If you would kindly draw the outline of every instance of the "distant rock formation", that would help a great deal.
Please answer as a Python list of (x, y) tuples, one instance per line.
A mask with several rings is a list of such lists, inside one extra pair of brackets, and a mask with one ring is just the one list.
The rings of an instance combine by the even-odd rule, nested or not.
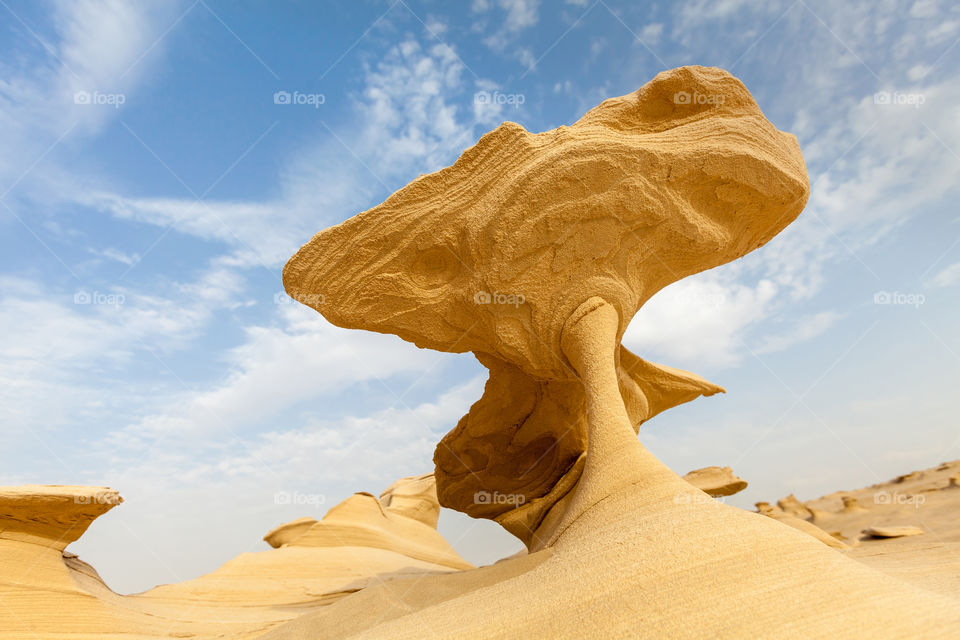
[(457, 554), (435, 529), (439, 508), (432, 474), (398, 480), (378, 499), (367, 493), (357, 493), (333, 508), (319, 521), (307, 516), (272, 529), (264, 538), (274, 550), (241, 554), (218, 569), (196, 579), (158, 587), (134, 596), (121, 596), (111, 591), (93, 568), (63, 548), (80, 537), (94, 519), (122, 501), (117, 491), (102, 487), (44, 486), (0, 487), (0, 603), (4, 603), (0, 617), (0, 639), (69, 637), (73, 639), (141, 638), (254, 638), (276, 625), (368, 587), (407, 578), (439, 575), (473, 568)]
[(773, 508), (767, 503), (757, 503), (758, 511), (760, 514), (776, 520), (808, 535), (818, 540), (829, 547), (842, 550), (850, 548), (836, 536), (828, 533), (817, 526), (809, 522), (783, 510), (782, 508)]
[(806, 519), (812, 518), (812, 514), (809, 509), (792, 494), (778, 500), (777, 504), (784, 512), (795, 517)]
[(867, 511), (859, 502), (855, 496), (842, 496), (843, 510), (846, 513), (853, 513), (863, 511)]
[(263, 538), (272, 548), (279, 548), (288, 544), (300, 536), (308, 529), (318, 522), (314, 517), (302, 517), (295, 520), (282, 524), (268, 532)]
[(440, 511), (440, 506), (437, 495), (437, 487), (435, 478), (433, 473), (416, 476), (400, 478), (381, 494), (379, 499), (386, 512), (416, 520), (436, 530)]
[(910, 536), (921, 535), (925, 533), (923, 529), (915, 526), (904, 526), (876, 526), (868, 528), (864, 532), (865, 534), (876, 538), (894, 538)]
[(748, 483), (735, 475), (730, 467), (711, 466), (691, 471), (683, 476), (684, 480), (713, 497), (721, 497), (733, 495), (741, 491), (747, 487)]

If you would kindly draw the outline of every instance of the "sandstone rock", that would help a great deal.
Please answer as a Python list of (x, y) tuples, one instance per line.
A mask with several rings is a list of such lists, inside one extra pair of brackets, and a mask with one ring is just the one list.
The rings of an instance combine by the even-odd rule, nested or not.
[(875, 538), (893, 538), (925, 534), (924, 530), (915, 526), (874, 526), (865, 530), (864, 533)]
[(16, 487), (0, 487), (0, 539), (15, 540), (32, 543), (62, 551), (69, 543), (79, 539), (94, 520), (123, 501), (117, 491), (104, 487), (53, 485), (25, 485)]
[(894, 479), (894, 483), (900, 483), (913, 481), (922, 479), (925, 475), (923, 471), (915, 471), (905, 474), (901, 475)]
[(843, 508), (843, 513), (850, 513), (866, 511), (866, 509), (861, 505), (856, 497), (850, 496), (842, 496)]
[(356, 494), (332, 509), (319, 521), (307, 516), (273, 529), (265, 538), (274, 550), (242, 554), (210, 573), (188, 581), (160, 586), (134, 596), (120, 596), (109, 589), (94, 569), (63, 547), (78, 538), (96, 517), (123, 501), (115, 491), (101, 487), (44, 486), (0, 487), (0, 604), (0, 640), (68, 637), (78, 640), (141, 638), (257, 638), (271, 627), (369, 587), (411, 577), (435, 576), (471, 568), (435, 530), (435, 513), (439, 509), (431, 474), (398, 480), (383, 494), (387, 507), (369, 493)]
[(417, 476), (402, 478), (398, 480), (380, 495), (380, 501), (388, 513), (393, 513), (419, 521), (436, 530), (440, 511), (440, 507), (437, 495), (435, 478), (433, 473)]
[(805, 504), (800, 502), (792, 493), (784, 498), (781, 498), (777, 503), (784, 512), (790, 515), (801, 518), (806, 519), (812, 518), (812, 514)]
[(807, 507), (811, 515), (811, 520), (815, 523), (820, 523), (825, 521), (829, 519), (832, 515), (830, 512), (815, 508), (811, 507)]
[[(334, 324), (395, 334), (422, 347), (455, 352), (472, 351), (492, 373), (483, 397), (438, 448), (435, 458), (440, 504), (496, 520), (526, 542), (532, 553), (488, 567), (368, 589), (271, 632), (270, 639), (357, 637), (421, 638), (427, 630), (460, 637), (882, 637), (921, 636), (960, 629), (960, 613), (954, 600), (915, 588), (869, 568), (782, 524), (709, 499), (658, 461), (636, 438), (638, 423), (676, 404), (720, 390), (696, 376), (641, 361), (619, 345), (631, 317), (653, 293), (680, 278), (728, 262), (766, 243), (800, 212), (810, 190), (797, 142), (768, 123), (743, 85), (723, 70), (687, 67), (662, 73), (636, 93), (606, 101), (571, 126), (534, 135), (509, 122), (484, 137), (451, 167), (417, 179), (381, 204), (313, 237), (286, 265), (283, 282), (290, 295), (315, 307)], [(493, 500), (497, 492), (513, 501)]]
[(747, 487), (747, 482), (734, 475), (730, 467), (711, 466), (689, 472), (683, 476), (684, 480), (713, 497), (720, 497), (734, 495)]
[(382, 549), (436, 565), (457, 569), (470, 569), (472, 565), (463, 560), (433, 527), (415, 519), (389, 511), (371, 494), (360, 491), (329, 510), (323, 518), (287, 544), (293, 547), (358, 547)]
[[(315, 236), (284, 267), (284, 287), (293, 298), (307, 303), (339, 326), (393, 333), (422, 347), (454, 352), (473, 351), (491, 373), (484, 395), (438, 447), (435, 457), (440, 504), (477, 516), (497, 519), (520, 504), (524, 515), (512, 514), (510, 528), (526, 542), (559, 495), (560, 477), (577, 470), (576, 460), (586, 449), (587, 405), (576, 373), (560, 344), (563, 327), (575, 310), (593, 295), (613, 306), (617, 314), (614, 374), (632, 429), (669, 407), (723, 390), (695, 375), (642, 360), (618, 344), (635, 311), (658, 290), (683, 277), (734, 260), (768, 241), (801, 211), (808, 194), (806, 172), (794, 138), (772, 128), (741, 83), (720, 70), (692, 67), (666, 72), (634, 94), (607, 100), (571, 126), (533, 135), (511, 122), (484, 136), (451, 167), (417, 179), (379, 205)], [(675, 103), (673, 94), (689, 89), (724, 96), (722, 104)], [(503, 502), (476, 500), (485, 494), (506, 496)]]
[(314, 524), (318, 522), (314, 517), (303, 517), (287, 523), (282, 524), (268, 532), (263, 539), (272, 547), (279, 548), (289, 543), (301, 535)]
[(760, 514), (776, 520), (808, 535), (818, 540), (829, 547), (842, 550), (850, 548), (839, 537), (827, 532), (815, 525), (805, 520), (788, 513), (781, 509), (774, 509), (768, 505), (761, 509), (759, 505), (764, 503), (758, 503), (758, 511)]

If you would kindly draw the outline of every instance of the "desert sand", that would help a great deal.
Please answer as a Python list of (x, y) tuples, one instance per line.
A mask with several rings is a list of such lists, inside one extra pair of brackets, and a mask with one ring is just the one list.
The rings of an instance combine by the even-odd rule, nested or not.
[[(620, 344), (630, 320), (656, 291), (687, 276), (736, 260), (770, 241), (802, 212), (810, 192), (798, 141), (769, 123), (741, 81), (718, 68), (684, 67), (661, 73), (635, 93), (604, 101), (571, 126), (534, 134), (509, 121), (484, 136), (449, 168), (416, 179), (379, 205), (315, 236), (287, 263), (282, 280), (288, 293), (339, 326), (394, 334), (425, 349), (473, 353), (491, 373), (482, 397), (436, 446), (434, 474), (400, 480), (379, 497), (358, 492), (318, 520), (298, 519), (265, 535), (274, 550), (242, 555), (207, 576), (123, 598), (112, 593), (89, 566), (64, 555), (62, 545), (108, 507), (89, 496), (116, 495), (100, 488), (15, 488), (0, 494), (12, 534), (0, 533), (4, 561), (0, 597), (12, 613), (0, 637), (21, 637), (27, 628), (44, 637), (355, 638), (857, 638), (960, 637), (956, 550), (957, 466), (909, 475), (888, 485), (830, 495), (804, 504), (793, 495), (754, 514), (716, 500), (746, 486), (729, 468), (713, 467), (680, 477), (644, 448), (642, 424), (664, 410), (724, 390), (693, 373), (642, 360)], [(494, 520), (526, 544), (528, 552), (476, 569), (465, 562), (435, 530), (439, 506)], [(875, 498), (896, 485), (888, 505)]]

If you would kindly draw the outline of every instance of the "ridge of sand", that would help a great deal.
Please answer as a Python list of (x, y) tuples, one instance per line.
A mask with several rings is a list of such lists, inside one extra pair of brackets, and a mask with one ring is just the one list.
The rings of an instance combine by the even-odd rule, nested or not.
[(319, 521), (307, 516), (275, 528), (265, 536), (280, 548), (239, 555), (213, 572), (192, 580), (158, 587), (137, 595), (121, 596), (110, 590), (91, 566), (62, 548), (70, 541), (76, 540), (95, 518), (122, 501), (116, 491), (101, 487), (28, 486), (0, 488), (0, 600), (5, 606), (0, 619), (0, 638), (52, 637), (89, 638), (253, 638), (275, 626), (370, 586), (413, 576), (438, 575), (473, 567), (457, 555), (424, 516), (439, 510), (432, 474), (398, 480), (384, 493), (386, 506), (368, 493), (356, 494), (333, 508)]
[[(960, 596), (960, 520), (956, 517), (960, 509), (960, 491), (955, 490), (952, 480), (960, 470), (960, 459), (902, 475), (888, 481), (851, 491), (839, 491), (800, 504), (813, 514), (812, 521), (823, 530), (831, 532), (855, 547), (848, 555), (872, 567), (927, 589), (949, 595)], [(869, 529), (883, 530), (897, 527), (919, 528), (924, 534), (892, 538), (870, 535)]]

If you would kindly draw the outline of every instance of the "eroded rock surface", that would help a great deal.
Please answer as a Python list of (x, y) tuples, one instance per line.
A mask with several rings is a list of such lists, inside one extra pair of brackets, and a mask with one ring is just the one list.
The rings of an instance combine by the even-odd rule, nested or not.
[(380, 501), (369, 493), (358, 493), (332, 508), (320, 521), (306, 516), (271, 530), (264, 539), (275, 549), (239, 555), (211, 573), (187, 581), (160, 586), (140, 594), (123, 597), (111, 591), (94, 569), (63, 547), (79, 538), (96, 517), (123, 501), (116, 491), (102, 487), (25, 486), (0, 488), (0, 603), (0, 638), (14, 640), (26, 638), (69, 638), (76, 640), (115, 638), (254, 638), (273, 627), (366, 588), (408, 578), (440, 575), (472, 568), (435, 530), (438, 505), (432, 473), (399, 480), (386, 491)]
[[(615, 369), (621, 396), (634, 430), (662, 410), (723, 389), (689, 373), (644, 361), (618, 344), (633, 315), (654, 293), (678, 279), (731, 261), (764, 244), (799, 214), (809, 193), (806, 172), (795, 138), (772, 127), (741, 82), (719, 68), (685, 67), (662, 73), (635, 93), (603, 102), (571, 126), (535, 134), (509, 122), (484, 136), (449, 168), (419, 178), (377, 206), (318, 234), (285, 265), (284, 285), (291, 297), (309, 304), (338, 326), (392, 333), (423, 347), (454, 352), (473, 351), (491, 373), (484, 395), (438, 447), (435, 457), (440, 503), (475, 516), (499, 519), (521, 505), (523, 518), (511, 517), (511, 530), (526, 541), (561, 495), (553, 489), (577, 483), (562, 476), (578, 470), (576, 462), (586, 449), (587, 411), (581, 384), (560, 343), (564, 323), (592, 295), (613, 306), (617, 315)], [(722, 97), (704, 104), (675, 100), (681, 92)]]
[(451, 167), (417, 179), (379, 205), (317, 235), (290, 260), (284, 271), (285, 289), (339, 326), (393, 333), (422, 347), (454, 352), (473, 351), (491, 373), (485, 394), (437, 449), (435, 464), (441, 504), (496, 521), (526, 542), (532, 553), (484, 568), (405, 583), (406, 592), (376, 586), (271, 632), (270, 639), (338, 637), (345, 623), (352, 637), (420, 638), (426, 629), (457, 637), (846, 637), (900, 638), (960, 630), (958, 601), (910, 585), (857, 562), (782, 523), (709, 499), (658, 461), (636, 438), (638, 425), (657, 412), (720, 389), (688, 373), (644, 362), (619, 343), (633, 315), (653, 293), (683, 277), (734, 260), (770, 240), (802, 210), (810, 189), (796, 139), (773, 128), (740, 82), (720, 69), (686, 67), (661, 73), (637, 92), (605, 101), (571, 126), (534, 135), (509, 122), (484, 137)]
[(723, 497), (733, 495), (745, 489), (749, 485), (746, 481), (736, 476), (730, 467), (709, 466), (689, 472), (683, 476), (684, 480), (713, 497)]

